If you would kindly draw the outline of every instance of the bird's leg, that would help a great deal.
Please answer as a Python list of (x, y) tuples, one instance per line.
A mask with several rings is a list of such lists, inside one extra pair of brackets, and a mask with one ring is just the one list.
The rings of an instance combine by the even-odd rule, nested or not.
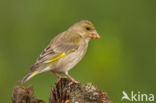
[(58, 79), (56, 83), (57, 83), (61, 80), (62, 76), (61, 76), (57, 73), (53, 71), (52, 72)]
[(75, 80), (67, 73), (64, 74), (71, 80), (71, 82), (69, 85), (73, 84), (72, 83), (77, 83), (75, 84), (79, 83), (79, 82)]

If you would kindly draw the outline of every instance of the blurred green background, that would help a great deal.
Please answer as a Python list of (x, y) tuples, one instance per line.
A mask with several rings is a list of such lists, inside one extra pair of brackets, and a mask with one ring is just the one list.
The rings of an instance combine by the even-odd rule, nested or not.
[[(69, 72), (75, 79), (83, 83), (90, 82), (94, 83), (98, 88), (108, 93), (113, 103), (121, 103), (122, 91), (124, 90), (128, 93), (133, 90), (135, 92), (139, 91), (142, 93), (156, 93), (156, 5), (156, 1), (152, 0), (119, 0), (121, 1), (113, 0), (44, 0), (7, 0), (3, 1), (0, 1), (0, 93), (1, 103), (9, 103), (11, 98), (12, 90), (16, 82), (29, 72), (27, 69), (34, 63), (36, 59), (52, 38), (59, 33), (64, 31), (74, 23), (84, 19), (92, 21), (101, 37), (99, 40), (92, 40), (89, 45), (88, 52), (80, 63)], [(43, 99), (47, 101), (49, 97), (50, 87), (56, 81), (56, 77), (49, 72), (38, 75), (23, 85), (26, 86), (32, 84), (35, 90), (35, 96)]]

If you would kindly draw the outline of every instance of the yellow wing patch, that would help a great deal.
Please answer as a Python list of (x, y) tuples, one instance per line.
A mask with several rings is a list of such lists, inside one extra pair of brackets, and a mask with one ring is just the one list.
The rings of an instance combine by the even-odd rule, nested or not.
[(33, 77), (39, 73), (39, 71), (34, 72), (31, 76), (32, 77)]
[(62, 53), (58, 55), (49, 60), (48, 62), (52, 62), (51, 63), (67, 55), (65, 54), (67, 53)]

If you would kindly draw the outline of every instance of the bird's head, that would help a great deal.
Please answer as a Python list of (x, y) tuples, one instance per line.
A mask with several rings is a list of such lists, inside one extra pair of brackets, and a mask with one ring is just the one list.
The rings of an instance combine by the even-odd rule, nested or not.
[(72, 26), (72, 29), (78, 33), (82, 38), (85, 38), (90, 40), (91, 39), (95, 39), (95, 38), (99, 39), (100, 37), (100, 36), (96, 31), (96, 30), (91, 22), (87, 20), (83, 20), (77, 23)]

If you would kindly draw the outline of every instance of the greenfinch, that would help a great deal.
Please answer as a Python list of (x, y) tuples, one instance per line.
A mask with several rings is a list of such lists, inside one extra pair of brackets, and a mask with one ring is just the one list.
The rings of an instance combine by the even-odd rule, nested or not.
[(54, 38), (44, 50), (37, 59), (33, 66), (30, 67), (31, 72), (24, 77), (24, 78), (17, 83), (22, 84), (29, 80), (31, 78), (38, 74), (45, 72), (49, 72), (49, 71), (56, 75), (59, 81), (61, 78), (62, 77), (58, 74), (62, 73), (66, 75), (73, 83), (79, 83), (73, 79), (68, 73), (68, 71), (74, 67), (84, 56), (87, 50), (89, 41), (92, 39), (97, 38), (99, 39), (100, 37), (93, 25), (90, 21), (86, 20), (83, 20), (73, 25), (68, 29), (66, 31), (59, 34), (55, 37)]

